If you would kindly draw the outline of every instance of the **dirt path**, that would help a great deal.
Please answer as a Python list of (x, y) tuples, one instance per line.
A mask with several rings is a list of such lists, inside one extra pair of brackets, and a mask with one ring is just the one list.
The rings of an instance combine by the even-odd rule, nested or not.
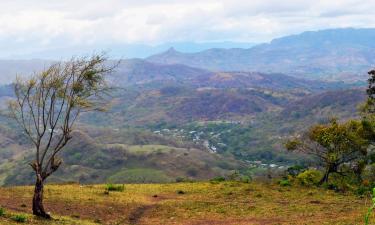
[(128, 222), (132, 225), (138, 224), (141, 219), (145, 216), (147, 212), (154, 208), (155, 208), (156, 204), (151, 204), (153, 205), (146, 205), (138, 207), (138, 208), (130, 213), (128, 220)]

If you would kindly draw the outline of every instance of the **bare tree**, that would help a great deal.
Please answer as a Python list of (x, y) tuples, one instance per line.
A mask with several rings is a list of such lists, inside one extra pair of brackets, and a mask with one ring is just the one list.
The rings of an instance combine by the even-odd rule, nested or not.
[(36, 177), (32, 208), (34, 215), (50, 219), (50, 215), (45, 211), (43, 204), (43, 189), (45, 180), (58, 169), (62, 162), (58, 155), (72, 137), (71, 135), (76, 121), (80, 114), (87, 111), (100, 111), (105, 109), (105, 99), (109, 89), (104, 77), (114, 69), (105, 65), (106, 59), (103, 55), (95, 55), (91, 57), (74, 58), (67, 62), (62, 62), (54, 64), (44, 71), (35, 75), (28, 79), (17, 79), (14, 85), (15, 96), (15, 100), (9, 102), (9, 109), (11, 117), (15, 119), (29, 138), (35, 147), (35, 159), (30, 164), (35, 173)]

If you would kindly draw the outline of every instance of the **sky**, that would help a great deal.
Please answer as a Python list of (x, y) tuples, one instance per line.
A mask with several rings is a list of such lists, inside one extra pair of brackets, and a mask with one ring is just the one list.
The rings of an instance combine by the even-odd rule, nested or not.
[(306, 31), (347, 27), (361, 28), (366, 27), (375, 27), (375, 17), (373, 11), (375, 7), (375, 0), (245, 0), (119, 0), (0, 0), (0, 58), (45, 57), (56, 57), (73, 52), (98, 50), (113, 51), (117, 54), (130, 49), (130, 55), (123, 56), (136, 56), (137, 49), (161, 45), (165, 47), (170, 43), (258, 43), (267, 42), (274, 38)]

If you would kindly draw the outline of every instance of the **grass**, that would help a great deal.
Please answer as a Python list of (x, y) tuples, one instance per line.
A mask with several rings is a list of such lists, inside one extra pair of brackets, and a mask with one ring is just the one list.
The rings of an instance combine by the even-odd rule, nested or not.
[(13, 216), (12, 215), (11, 219), (16, 222), (21, 223), (25, 223), (27, 220), (27, 216), (23, 214), (17, 214)]
[(135, 168), (133, 169), (127, 169), (121, 170), (117, 172), (108, 178), (109, 181), (114, 183), (119, 182), (126, 180), (129, 183), (162, 183), (169, 182), (172, 180), (162, 171), (154, 169), (140, 168)]
[[(282, 187), (278, 184), (227, 182), (215, 183), (204, 182), (188, 183), (162, 184), (125, 184), (123, 192), (112, 192), (108, 195), (103, 193), (107, 185), (47, 185), (45, 193), (47, 211), (50, 211), (55, 219), (50, 224), (161, 224), (253, 224), (339, 224), (345, 225), (363, 224), (363, 218), (371, 201), (349, 194), (342, 194), (318, 188), (290, 187)], [(48, 224), (43, 221), (38, 220), (30, 215), (30, 205), (21, 208), (22, 204), (29, 203), (32, 193), (32, 187), (13, 187), (11, 188), (0, 188), (0, 205), (5, 206), (6, 214), (0, 218), (0, 224), (13, 224), (8, 212), (15, 214), (25, 214), (27, 218), (27, 224)], [(373, 214), (370, 220), (374, 220)]]
[(145, 154), (157, 152), (158, 153), (168, 153), (174, 149), (175, 150), (184, 150), (182, 149), (176, 148), (168, 146), (162, 145), (133, 145), (128, 147), (128, 151), (131, 153), (136, 154)]

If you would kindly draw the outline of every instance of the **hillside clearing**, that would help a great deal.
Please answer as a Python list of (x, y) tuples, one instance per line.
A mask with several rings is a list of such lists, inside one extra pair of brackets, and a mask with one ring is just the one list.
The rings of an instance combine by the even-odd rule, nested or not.
[[(105, 194), (105, 185), (91, 185), (81, 186), (77, 184), (65, 185), (47, 185), (45, 193), (47, 210), (51, 212), (54, 217), (59, 219), (47, 224), (184, 224), (188, 225), (197, 224), (315, 224), (361, 224), (369, 200), (348, 194), (343, 194), (316, 188), (290, 187), (280, 187), (276, 184), (227, 182), (217, 183), (200, 182), (198, 183), (155, 184), (126, 184), (124, 192), (112, 192)], [(1, 188), (0, 204), (7, 212), (18, 213), (30, 213), (32, 187), (11, 187), (9, 188)], [(27, 224), (46, 224), (46, 221), (37, 220), (29, 215)], [(0, 224), (12, 224), (10, 218), (0, 217)]]

